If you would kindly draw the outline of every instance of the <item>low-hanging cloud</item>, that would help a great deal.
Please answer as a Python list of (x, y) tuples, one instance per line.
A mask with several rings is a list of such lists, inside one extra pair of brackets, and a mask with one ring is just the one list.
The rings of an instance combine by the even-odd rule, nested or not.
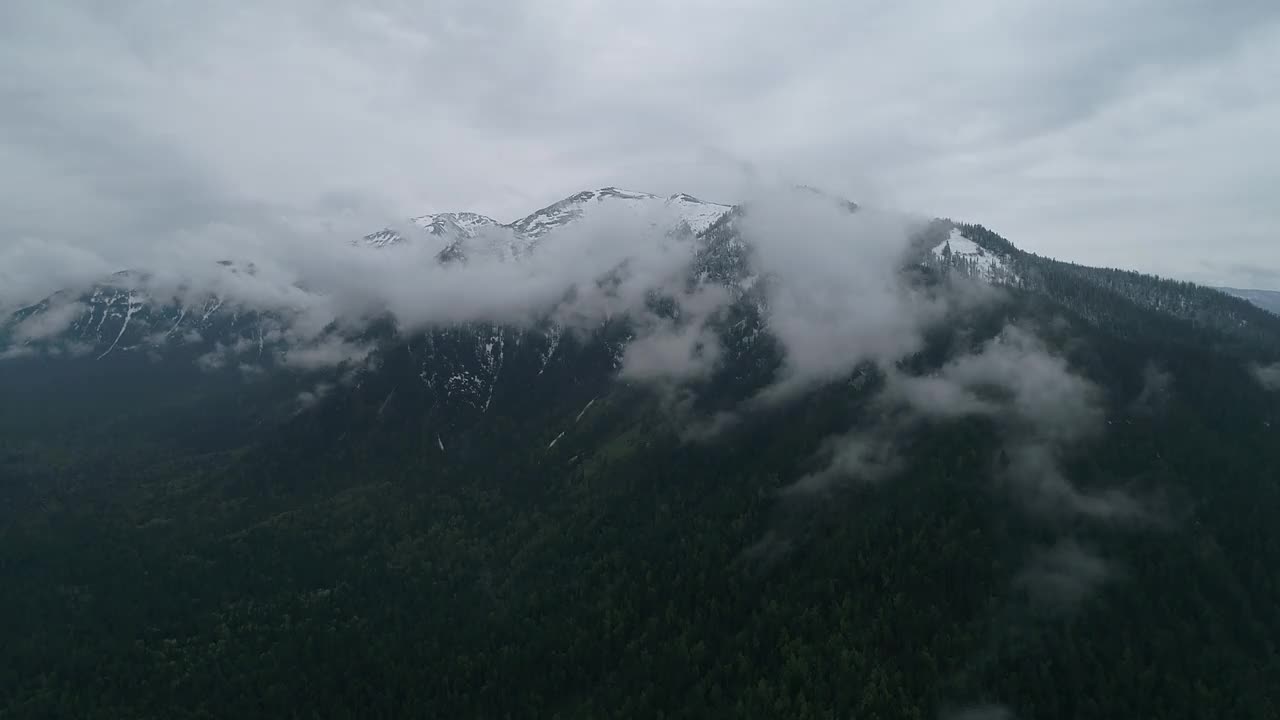
[(1280, 362), (1269, 365), (1257, 365), (1252, 368), (1253, 375), (1263, 388), (1269, 391), (1280, 391)]
[(1144, 368), (1143, 375), (1143, 385), (1139, 394), (1130, 405), (1130, 409), (1136, 413), (1149, 414), (1156, 412), (1166, 405), (1172, 393), (1174, 378), (1172, 374), (1162, 369), (1153, 362), (1149, 362)]
[[(923, 225), (922, 219), (865, 207), (852, 211), (848, 202), (809, 188), (761, 187), (733, 218), (732, 225), (745, 245), (746, 277), (740, 288), (748, 303), (758, 304), (763, 326), (780, 352), (781, 366), (770, 382), (735, 408), (716, 411), (711, 418), (684, 418), (683, 436), (688, 440), (707, 441), (740, 424), (744, 413), (765, 411), (870, 366), (886, 370), (923, 347), (926, 333), (951, 315), (969, 313), (1002, 299), (1001, 290), (958, 275), (944, 275), (937, 284), (920, 283), (910, 270), (920, 262), (911, 238)], [(888, 474), (890, 455), (881, 442), (868, 443), (857, 452), (842, 452), (838, 441), (826, 441), (824, 454), (833, 461), (832, 468), (807, 476), (792, 489), (827, 489), (839, 474), (860, 465), (879, 477)]]
[(990, 417), (1000, 423), (1004, 446), (1002, 474), (1018, 489), (1032, 508), (1046, 512), (1067, 512), (1098, 518), (1131, 517), (1141, 513), (1138, 504), (1119, 491), (1087, 492), (1072, 485), (1063, 468), (1063, 456), (1099, 434), (1104, 428), (1101, 391), (1085, 378), (1073, 372), (1064, 359), (1052, 353), (1036, 336), (1019, 326), (1009, 326), (977, 351), (952, 360), (931, 376), (921, 378), (899, 375), (892, 379), (887, 392), (924, 417), (953, 418), (972, 416)]
[[(615, 317), (630, 317), (634, 335), (620, 357), (622, 377), (669, 385), (707, 378), (722, 357), (715, 319), (746, 290), (690, 283), (690, 268), (701, 241), (677, 230), (661, 208), (646, 212), (611, 206), (541, 237), (533, 249), (514, 260), (504, 249), (519, 241), (504, 227), (487, 228), (467, 242), (464, 262), (440, 263), (440, 241), (423, 233), (381, 250), (349, 243), (357, 229), (349, 224), (281, 219), (270, 238), (232, 226), (216, 226), (150, 256), (131, 274), (114, 278), (155, 299), (224, 304), (263, 314), (258, 337), (218, 345), (199, 360), (204, 368), (237, 367), (280, 340), (287, 343), (279, 361), (288, 368), (315, 370), (364, 363), (374, 346), (359, 336), (373, 319), (389, 317), (404, 332), (465, 323), (493, 323), (532, 327), (550, 318), (571, 330), (588, 331)], [(925, 334), (942, 321), (999, 299), (998, 291), (973, 291), (971, 279), (947, 275), (937, 284), (918, 284), (903, 270), (910, 262), (910, 236), (919, 220), (864, 208), (854, 213), (841, 201), (807, 190), (772, 188), (749, 201), (735, 218), (768, 331), (777, 341), (783, 364), (774, 380), (743, 406), (689, 422), (688, 435), (706, 438), (737, 423), (737, 413), (761, 410), (848, 375), (861, 365), (875, 367), (889, 379), (880, 405), (893, 409), (874, 430), (843, 433), (823, 444), (825, 467), (798, 480), (793, 492), (821, 491), (852, 475), (875, 481), (892, 475), (900, 465), (894, 437), (918, 420), (987, 417), (1001, 422), (1008, 443), (1004, 470), (1037, 506), (1067, 508), (1093, 517), (1135, 513), (1121, 495), (1088, 494), (1074, 488), (1062, 471), (1062, 456), (1101, 427), (1099, 393), (1026, 330), (1012, 326), (974, 352), (956, 357), (930, 376), (910, 377), (897, 369), (899, 361), (923, 348)], [(69, 308), (40, 320), (52, 328), (74, 316)], [(50, 330), (43, 326), (26, 331), (31, 337)]]
[(713, 315), (729, 302), (729, 294), (725, 289), (717, 287), (703, 288), (680, 294), (678, 301), (679, 315), (674, 318), (654, 317), (642, 318), (639, 323), (639, 334), (628, 343), (622, 358), (621, 377), (653, 382), (664, 381), (677, 383), (704, 378), (713, 372), (721, 354), (719, 339), (709, 321)]
[(320, 370), (351, 363), (361, 363), (369, 356), (373, 349), (370, 345), (364, 345), (350, 342), (337, 338), (328, 338), (316, 343), (287, 350), (283, 357), (283, 362), (286, 366), (303, 370)]
[[(293, 347), (322, 343), (325, 350), (333, 350), (333, 334), (349, 339), (363, 331), (372, 320), (390, 317), (403, 332), (415, 332), (429, 327), (479, 322), (529, 326), (549, 316), (568, 329), (589, 330), (612, 317), (642, 312), (652, 293), (671, 295), (695, 318), (704, 318), (726, 299), (705, 289), (692, 292), (685, 284), (695, 242), (688, 233), (673, 232), (674, 219), (665, 207), (640, 213), (602, 206), (599, 212), (539, 238), (537, 251), (515, 261), (485, 247), (507, 247), (518, 241), (507, 227), (486, 228), (468, 242), (471, 250), (465, 262), (441, 263), (437, 257), (441, 244), (421, 230), (404, 242), (380, 250), (349, 243), (370, 226), (354, 222), (327, 224), (293, 218), (276, 222), (269, 232), (225, 224), (181, 237), (162, 249), (140, 247), (120, 260), (123, 266), (87, 251), (80, 272), (67, 274), (79, 283), (63, 285), (64, 275), (46, 275), (45, 282), (0, 287), (0, 297), (9, 309), (37, 301), (55, 291), (83, 289), (92, 281), (126, 290), (139, 299), (205, 309), (216, 305), (226, 311), (261, 313), (261, 323)], [(56, 265), (68, 256), (61, 245), (32, 244), (21, 247), (24, 266)], [(44, 312), (19, 339), (46, 337), (43, 326), (72, 319), (71, 306), (59, 306), (59, 312)], [(696, 334), (702, 324), (683, 321), (678, 335)], [(669, 336), (673, 330), (648, 321), (639, 327)], [(304, 350), (293, 355), (294, 361), (306, 364), (319, 352)], [(714, 357), (715, 347), (706, 343), (705, 357)], [(177, 342), (181, 335), (161, 339)]]
[(65, 287), (78, 287), (107, 275), (118, 268), (91, 250), (63, 241), (20, 238), (0, 238), (0, 277), (0, 314), (17, 306), (38, 301)]
[[(764, 410), (871, 365), (889, 379), (880, 402), (888, 419), (871, 429), (845, 432), (823, 444), (824, 467), (797, 480), (791, 492), (822, 491), (850, 476), (879, 481), (899, 468), (895, 438), (916, 421), (984, 417), (998, 421), (1007, 447), (1002, 472), (1037, 507), (1104, 517), (1135, 515), (1136, 506), (1119, 493), (1087, 493), (1074, 487), (1062, 469), (1064, 456), (1102, 428), (1099, 390), (1076, 374), (1029, 331), (1012, 325), (975, 351), (956, 357), (927, 377), (909, 376), (897, 364), (923, 347), (926, 333), (939, 323), (1000, 299), (997, 290), (973, 291), (973, 281), (950, 273), (932, 285), (915, 282), (905, 269), (911, 262), (911, 234), (920, 221), (867, 208), (852, 213), (845, 203), (812, 191), (772, 188), (750, 199), (733, 219), (744, 245), (754, 291), (690, 283), (690, 268), (701, 241), (677, 230), (661, 208), (645, 212), (614, 205), (546, 234), (518, 258), (502, 250), (519, 241), (508, 227), (489, 227), (467, 242), (464, 262), (440, 263), (440, 241), (423, 233), (381, 250), (350, 244), (357, 229), (348, 223), (317, 223), (294, 218), (278, 222), (269, 237), (231, 226), (216, 226), (149, 257), (129, 278), (153, 298), (223, 302), (271, 316), (270, 338), (289, 342), (281, 360), (288, 367), (313, 370), (360, 363), (371, 357), (372, 345), (358, 336), (372, 319), (390, 317), (403, 332), (475, 322), (532, 327), (550, 318), (569, 329), (587, 331), (615, 317), (630, 317), (634, 335), (621, 357), (622, 377), (670, 385), (708, 377), (723, 356), (714, 322), (729, 304), (758, 289), (766, 329), (777, 340), (782, 364), (774, 380), (743, 406), (691, 424), (688, 434), (706, 437), (736, 424), (736, 413)], [(232, 345), (219, 346), (201, 360), (208, 367), (236, 366), (255, 347), (243, 338)]]
[[(266, 228), (223, 223), (184, 233), (162, 248), (139, 245), (120, 268), (103, 256), (82, 264), (84, 269), (130, 272), (96, 279), (156, 302), (260, 313), (274, 340), (288, 341), (284, 364), (314, 366), (320, 361), (363, 358), (355, 338), (375, 319), (389, 317), (404, 332), (473, 322), (531, 326), (550, 318), (569, 330), (589, 331), (613, 317), (631, 316), (636, 335), (623, 357), (623, 374), (635, 378), (678, 382), (707, 376), (721, 356), (712, 322), (736, 297), (727, 287), (690, 284), (690, 266), (700, 241), (680, 229), (672, 211), (659, 203), (648, 209), (602, 203), (598, 211), (540, 237), (531, 251), (513, 259), (506, 249), (529, 244), (506, 227), (489, 226), (465, 241), (466, 261), (442, 263), (437, 257), (443, 241), (406, 227), (407, 241), (376, 250), (348, 242), (369, 226), (360, 214), (323, 222), (303, 216), (278, 218)], [(888, 363), (920, 346), (923, 330), (939, 315), (940, 303), (912, 287), (901, 275), (913, 220), (868, 209), (852, 214), (844, 203), (812, 192), (772, 187), (749, 202), (739, 230), (750, 247), (751, 270), (768, 289), (768, 325), (784, 349), (784, 368), (775, 385), (760, 395), (762, 403), (784, 398), (832, 379), (865, 361)], [(204, 365), (217, 366), (241, 348), (216, 348)], [(675, 316), (662, 316), (651, 307), (654, 297), (674, 302)], [(23, 253), (32, 257), (41, 248), (62, 258), (62, 247), (31, 245)], [(10, 293), (8, 298), (31, 302), (40, 297)], [(185, 336), (171, 333), (160, 338), (175, 343)]]
[(821, 469), (803, 476), (787, 489), (787, 493), (802, 493), (825, 490), (849, 481), (874, 482), (891, 476), (906, 463), (895, 446), (899, 438), (920, 422), (982, 417), (994, 421), (1001, 438), (1001, 450), (995, 478), (1007, 483), (1031, 510), (1042, 513), (1076, 515), (1102, 521), (1141, 517), (1142, 505), (1120, 490), (1086, 491), (1071, 482), (1064, 467), (1066, 456), (1100, 433), (1104, 425), (1100, 390), (1071, 369), (1064, 359), (1052, 353), (1034, 334), (1013, 324), (974, 351), (952, 359), (930, 375), (912, 376), (890, 367), (886, 384), (876, 401), (883, 417), (876, 423), (827, 440), (818, 456), (826, 461)]
[(1015, 586), (1027, 592), (1032, 602), (1039, 607), (1054, 612), (1066, 612), (1074, 609), (1108, 579), (1111, 574), (1106, 562), (1100, 557), (1082, 546), (1074, 540), (1064, 539), (1048, 547), (1040, 548), (1033, 552), (1030, 561), (1015, 581)]
[(760, 395), (763, 403), (783, 399), (843, 376), (864, 362), (888, 365), (921, 347), (925, 328), (939, 316), (940, 305), (907, 282), (902, 272), (908, 253), (911, 221), (904, 216), (864, 209), (855, 213), (831, 198), (814, 192), (799, 191), (764, 195), (749, 205), (740, 223), (743, 238), (752, 246), (752, 269), (761, 275), (767, 291), (769, 328), (786, 352), (780, 378)]
[(47, 339), (63, 332), (83, 313), (84, 307), (80, 302), (54, 299), (48, 309), (43, 312), (35, 313), (17, 324), (13, 331), (14, 338), (20, 342)]
[(37, 350), (29, 346), (21, 345), (15, 345), (0, 351), (0, 361), (5, 360), (12, 360), (31, 357), (37, 355)]
[(878, 482), (896, 474), (904, 464), (894, 445), (895, 431), (886, 419), (885, 424), (873, 432), (855, 431), (825, 439), (818, 454), (826, 462), (822, 469), (805, 475), (782, 490), (783, 496), (800, 496), (823, 495), (842, 483), (854, 478), (861, 482)]
[(1044, 440), (1033, 438), (1011, 440), (1006, 450), (1008, 464), (1000, 469), (1000, 477), (1010, 483), (1031, 510), (1047, 515), (1061, 514), (1076, 515), (1096, 520), (1113, 521), (1135, 520), (1144, 517), (1146, 512), (1141, 503), (1120, 489), (1112, 488), (1096, 491), (1087, 491), (1076, 486), (1069, 478), (1064, 468), (1065, 447)]
[(298, 407), (298, 412), (302, 412), (315, 406), (322, 400), (332, 392), (335, 386), (331, 383), (323, 382), (319, 382), (309, 390), (302, 391), (297, 395), (296, 400)]
[(898, 376), (890, 388), (916, 411), (926, 415), (946, 418), (970, 415), (993, 415), (1007, 420), (1013, 429), (1021, 428), (1046, 441), (1057, 443), (1070, 443), (1089, 433), (1100, 429), (1102, 416), (1099, 391), (1092, 383), (1072, 372), (1063, 359), (1050, 353), (1040, 340), (1023, 328), (1011, 325), (977, 352), (963, 355), (947, 363), (934, 375), (924, 378)]

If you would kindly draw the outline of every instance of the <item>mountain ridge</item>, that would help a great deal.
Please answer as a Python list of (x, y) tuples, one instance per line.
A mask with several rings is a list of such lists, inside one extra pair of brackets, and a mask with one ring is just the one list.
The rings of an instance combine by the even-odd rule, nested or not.
[[(1019, 717), (1271, 717), (1280, 667), (1268, 641), (1280, 626), (1274, 566), (1280, 407), (1264, 387), (1280, 354), (1280, 318), (1214, 289), (1036, 257), (982, 226), (937, 220), (914, 227), (904, 253), (823, 251), (787, 222), (762, 226), (784, 237), (769, 247), (746, 206), (734, 207), (694, 236), (665, 237), (680, 271), (636, 286), (626, 259), (587, 276), (542, 314), (400, 326), (391, 315), (291, 346), (286, 317), (247, 313), (228, 297), (218, 306), (136, 306), (143, 273), (125, 274), (79, 326), (97, 334), (89, 352), (7, 359), (0, 373), (0, 566), (6, 570), (0, 715), (162, 717), (181, 706), (192, 716), (449, 716), (946, 717), (951, 707), (998, 700)], [(73, 291), (1, 330), (39, 335), (85, 295)], [(521, 269), (530, 258), (441, 265), (441, 273)], [(146, 342), (160, 330), (201, 339), (157, 347)], [(857, 315), (896, 315), (910, 323), (858, 323)]]
[(1241, 298), (1275, 314), (1280, 314), (1280, 291), (1256, 289), (1244, 289), (1228, 287), (1218, 287), (1217, 289), (1229, 295)]
[[(500, 223), (487, 216), (470, 212), (444, 212), (420, 216), (410, 219), (411, 224), (433, 236), (446, 237), (449, 241), (441, 252), (452, 258), (458, 255), (457, 246), (487, 230), (508, 231), (513, 235), (504, 256), (509, 258), (525, 256), (540, 238), (553, 230), (578, 221), (606, 206), (613, 210), (624, 209), (634, 212), (653, 212), (659, 209), (669, 210), (679, 222), (685, 222), (694, 235), (703, 231), (722, 215), (730, 210), (732, 206), (702, 201), (685, 193), (677, 193), (666, 197), (609, 186), (603, 188), (578, 192), (508, 223)], [(406, 241), (402, 233), (391, 228), (384, 228), (352, 243), (362, 242), (372, 247), (384, 247)]]
[[(58, 336), (44, 328), (32, 333), (35, 315), (56, 311), (48, 319), (66, 318), (76, 306), (84, 311), (67, 325), (72, 335), (66, 347), (99, 358), (116, 351), (155, 347), (174, 340), (193, 340), (211, 350), (224, 346), (273, 347), (277, 356), (287, 351), (289, 340), (277, 321), (213, 295), (193, 297), (183, 301), (150, 297), (145, 290), (146, 273), (122, 270), (77, 298), (71, 288), (13, 313), (0, 327), (0, 359), (30, 353)], [(683, 193), (664, 197), (610, 188), (579, 192), (504, 227), (476, 213), (442, 213), (418, 216), (419, 228), (448, 242), (435, 256), (441, 264), (464, 261), (485, 229), (505, 230), (522, 222), (531, 230), (520, 246), (508, 245), (510, 238), (501, 235), (491, 243), (501, 248), (487, 253), (500, 260), (522, 260), (548, 231), (582, 221), (595, 208), (618, 201), (628, 210), (675, 207), (674, 215), (664, 215), (670, 229), (691, 232), (700, 244), (693, 261), (700, 282), (713, 281), (743, 290), (754, 279), (745, 263), (748, 252), (734, 226), (742, 207), (705, 203)], [(1040, 284), (1040, 269), (1053, 262), (1064, 272), (1087, 273), (1096, 282), (1144, 283), (1151, 289), (1141, 298), (1154, 308), (1200, 322), (1207, 316), (1201, 308), (1220, 305), (1217, 324), (1234, 334), (1257, 323), (1237, 316), (1243, 307), (1200, 296), (1194, 301), (1182, 296), (1197, 287), (1130, 272), (1092, 268), (1040, 258), (1024, 252), (983, 227), (940, 220), (922, 230), (917, 245), (923, 259), (992, 284), (1025, 287)], [(253, 266), (223, 261), (219, 272), (254, 274)], [(215, 323), (220, 329), (240, 328), (229, 336), (205, 338)], [(388, 240), (371, 244), (375, 250), (396, 244)], [(858, 206), (845, 202), (851, 212)]]

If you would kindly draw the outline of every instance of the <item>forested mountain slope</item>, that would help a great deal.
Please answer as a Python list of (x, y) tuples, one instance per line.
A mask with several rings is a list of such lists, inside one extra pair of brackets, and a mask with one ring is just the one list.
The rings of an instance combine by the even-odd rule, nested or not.
[[(0, 362), (0, 577), (4, 579), (0, 713), (18, 717), (1031, 717), (1270, 718), (1280, 713), (1280, 536), (1272, 521), (1280, 507), (1280, 370), (1280, 318), (1211, 289), (1036, 258), (983, 227), (940, 221), (912, 228), (904, 254), (866, 246), (841, 265), (841, 218), (787, 225), (740, 207), (689, 231), (687, 261), (620, 311), (580, 318), (594, 287), (613, 307), (647, 266), (631, 257), (532, 322), (465, 321), (410, 330), (395, 318), (325, 334), (363, 349), (332, 364), (296, 362), (243, 371), (248, 345), (219, 365), (197, 360), (233, 343), (210, 328), (194, 347), (163, 352), (28, 354)], [(803, 244), (826, 233), (837, 245)]]

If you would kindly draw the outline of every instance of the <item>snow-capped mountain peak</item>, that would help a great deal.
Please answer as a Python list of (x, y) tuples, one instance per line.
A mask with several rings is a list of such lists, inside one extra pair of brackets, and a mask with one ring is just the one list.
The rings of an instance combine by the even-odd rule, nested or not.
[[(483, 246), (507, 258), (524, 256), (549, 232), (600, 213), (619, 212), (652, 217), (655, 225), (671, 223), (673, 231), (684, 225), (694, 235), (700, 234), (731, 209), (730, 205), (706, 202), (685, 193), (678, 193), (668, 197), (610, 187), (579, 192), (508, 224), (501, 224), (487, 216), (471, 212), (445, 212), (421, 215), (410, 219), (410, 224), (433, 237), (443, 239), (442, 259), (455, 260), (464, 257), (472, 239), (491, 230), (499, 231)], [(403, 231), (387, 228), (368, 235), (354, 243), (376, 248), (391, 246), (408, 240)]]
[(351, 241), (351, 245), (364, 245), (373, 248), (380, 248), (397, 244), (403, 241), (403, 237), (397, 232), (389, 228), (384, 229), (369, 234), (358, 240)]
[(446, 212), (421, 216), (410, 219), (412, 223), (434, 235), (455, 235), (465, 237), (473, 236), (480, 228), (499, 225), (496, 221), (491, 218), (477, 213), (467, 212)]
[(685, 193), (676, 193), (665, 200), (665, 205), (676, 210), (683, 221), (687, 223), (691, 231), (696, 235), (700, 234), (731, 210), (733, 206), (706, 202)]
[(685, 223), (693, 234), (699, 234), (732, 208), (728, 205), (705, 202), (686, 194), (680, 193), (665, 198), (654, 194), (623, 190), (613, 186), (599, 189), (580, 192), (513, 222), (510, 226), (518, 235), (533, 242), (552, 230), (583, 219), (602, 211), (629, 211), (638, 214), (656, 214), (662, 210), (673, 211), (678, 223)]
[(1000, 254), (987, 249), (965, 236), (959, 228), (952, 228), (948, 238), (934, 247), (931, 252), (934, 258), (946, 265), (991, 283), (999, 283), (1011, 280), (1013, 275), (1007, 258)]
[[(488, 227), (496, 227), (500, 224), (491, 218), (474, 212), (444, 212), (419, 216), (409, 219), (411, 225), (424, 231), (430, 236), (444, 239), (447, 246), (464, 239), (471, 238), (482, 229)], [(376, 249), (404, 242), (406, 238), (401, 232), (391, 228), (386, 228), (365, 236), (354, 244), (362, 244)]]

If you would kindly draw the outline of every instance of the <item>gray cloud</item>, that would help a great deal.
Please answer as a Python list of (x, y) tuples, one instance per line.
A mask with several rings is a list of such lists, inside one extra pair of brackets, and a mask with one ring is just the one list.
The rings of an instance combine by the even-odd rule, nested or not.
[(1002, 422), (1005, 447), (1002, 474), (1024, 498), (1031, 509), (1042, 512), (1078, 514), (1097, 519), (1131, 518), (1142, 514), (1140, 505), (1120, 491), (1087, 492), (1072, 485), (1062, 468), (1062, 455), (1100, 433), (1104, 424), (1099, 388), (1071, 370), (1064, 359), (1051, 353), (1038, 338), (1022, 328), (1010, 326), (976, 352), (956, 358), (931, 377), (918, 378), (899, 375), (892, 378), (887, 393), (925, 417), (948, 419), (969, 416), (987, 416)]
[(1048, 515), (1060, 514), (1077, 515), (1095, 520), (1108, 521), (1123, 521), (1144, 518), (1145, 510), (1138, 501), (1118, 489), (1108, 489), (1100, 491), (1086, 491), (1076, 487), (1068, 478), (1062, 467), (1062, 447), (1040, 439), (1014, 439), (1006, 451), (1008, 463), (1002, 470), (1002, 475), (1022, 497), (1032, 511)]
[(1254, 376), (1258, 381), (1266, 390), (1273, 391), (1280, 390), (1280, 362), (1265, 366), (1255, 366), (1253, 369)]
[(1151, 413), (1160, 409), (1168, 400), (1171, 394), (1174, 381), (1172, 374), (1163, 370), (1153, 363), (1148, 363), (1143, 372), (1143, 386), (1139, 394), (1134, 400), (1130, 407), (1136, 412), (1143, 413)]
[(54, 301), (47, 311), (33, 314), (29, 317), (16, 325), (13, 332), (15, 339), (21, 342), (44, 339), (54, 336), (66, 330), (84, 310), (84, 306), (80, 303), (75, 301), (63, 302)]
[[(636, 334), (621, 358), (623, 377), (677, 383), (705, 376), (718, 360), (721, 348), (710, 324), (734, 298), (730, 290), (717, 286), (688, 286), (697, 241), (686, 233), (670, 231), (675, 220), (664, 206), (644, 213), (605, 204), (598, 212), (542, 236), (536, 250), (514, 262), (500, 253), (474, 252), (465, 263), (437, 263), (437, 244), (416, 240), (374, 250), (347, 242), (357, 231), (347, 223), (321, 225), (304, 216), (277, 220), (267, 230), (211, 225), (138, 257), (137, 271), (107, 281), (141, 296), (199, 306), (216, 301), (229, 309), (269, 313), (257, 343), (245, 337), (236, 347), (217, 347), (200, 360), (206, 369), (222, 368), (249, 351), (284, 340), (292, 349), (282, 357), (285, 365), (312, 369), (366, 358), (369, 349), (353, 339), (372, 318), (389, 315), (404, 330), (472, 322), (529, 325), (549, 316), (571, 330), (589, 330), (614, 317), (631, 316)], [(863, 361), (886, 365), (921, 346), (923, 330), (945, 314), (951, 295), (957, 307), (970, 308), (979, 294), (957, 291), (942, 299), (913, 288), (902, 273), (912, 222), (903, 216), (869, 210), (854, 214), (828, 197), (776, 186), (759, 194), (740, 221), (743, 238), (752, 244), (751, 269), (768, 289), (768, 325), (785, 352), (782, 376), (758, 400), (773, 402), (846, 374)], [(509, 244), (511, 230), (491, 227), (472, 241), (476, 249)], [(675, 316), (660, 316), (650, 304), (656, 298), (668, 298)]]
[[(686, 374), (673, 366), (683, 342), (686, 360), (710, 368), (718, 349), (704, 324), (729, 299), (722, 290), (685, 288), (694, 243), (689, 235), (667, 232), (673, 221), (665, 209), (636, 214), (604, 208), (590, 217), (541, 237), (538, 251), (516, 263), (494, 254), (476, 253), (467, 262), (443, 265), (436, 260), (437, 247), (420, 239), (377, 250), (348, 243), (359, 232), (348, 224), (319, 226), (305, 217), (274, 222), (271, 232), (235, 227), (209, 227), (137, 256), (133, 273), (108, 277), (88, 275), (81, 282), (94, 279), (160, 302), (172, 299), (192, 308), (218, 302), (228, 310), (267, 312), (258, 343), (242, 338), (241, 347), (219, 347), (201, 360), (204, 367), (215, 368), (252, 349), (285, 340), (292, 350), (282, 358), (286, 365), (309, 368), (366, 358), (369, 349), (350, 339), (364, 329), (371, 318), (390, 316), (405, 330), (467, 322), (527, 324), (550, 315), (571, 329), (591, 329), (613, 316), (635, 315), (640, 334), (627, 368), (637, 376)], [(14, 329), (18, 340), (46, 337), (73, 319), (75, 305), (57, 305)], [(646, 308), (652, 293), (673, 295), (682, 314), (677, 323), (659, 318)], [(509, 242), (510, 230), (496, 228), (475, 241), (480, 245)], [(86, 250), (96, 261), (83, 264), (86, 269), (109, 267), (107, 260)], [(9, 306), (38, 299), (14, 294)], [(199, 339), (164, 335), (165, 342)]]
[(37, 301), (62, 288), (80, 286), (120, 269), (94, 251), (65, 242), (16, 237), (6, 233), (0, 236), (0, 311), (25, 303)]
[(931, 416), (949, 418), (970, 415), (992, 415), (1005, 418), (1012, 427), (1043, 441), (1058, 444), (1069, 444), (1099, 429), (1102, 418), (1097, 388), (1080, 376), (1073, 373), (1063, 359), (1050, 353), (1036, 336), (1018, 326), (1007, 326), (1000, 335), (976, 352), (961, 356), (949, 362), (935, 375), (925, 378), (898, 376), (890, 392), (896, 392), (918, 412)]
[(1045, 609), (1057, 612), (1069, 611), (1094, 592), (1111, 574), (1104, 561), (1072, 540), (1062, 540), (1049, 547), (1038, 549), (1033, 554), (1027, 566), (1014, 582), (1016, 586), (1026, 591), (1035, 604)]
[(1076, 515), (1098, 520), (1119, 520), (1143, 517), (1143, 506), (1120, 490), (1086, 491), (1073, 485), (1063, 468), (1063, 457), (1103, 430), (1100, 391), (1087, 380), (1071, 371), (1066, 361), (1050, 352), (1036, 336), (1017, 326), (1007, 326), (1000, 335), (971, 352), (952, 359), (930, 376), (908, 376), (892, 366), (885, 368), (889, 380), (877, 401), (882, 416), (868, 429), (858, 429), (826, 441), (818, 457), (826, 462), (822, 469), (802, 477), (786, 489), (785, 494), (820, 492), (849, 481), (876, 481), (892, 476), (904, 463), (893, 443), (905, 431), (921, 421), (984, 417), (997, 421), (1004, 445), (996, 475), (1013, 489), (1033, 512)]
[(727, 290), (718, 286), (705, 286), (693, 291), (680, 293), (677, 297), (679, 313), (676, 319), (650, 318), (642, 322), (640, 335), (629, 342), (622, 358), (621, 377), (647, 381), (684, 381), (705, 377), (714, 369), (720, 355), (719, 340), (708, 320), (729, 302), (730, 297)]
[(196, 359), (197, 366), (203, 370), (210, 372), (220, 370), (226, 367), (229, 359), (228, 349), (219, 342), (213, 350), (202, 355)]
[(923, 329), (940, 315), (940, 306), (907, 283), (901, 272), (907, 258), (909, 221), (905, 217), (865, 209), (855, 214), (826, 196), (805, 192), (774, 192), (759, 195), (749, 204), (740, 224), (743, 238), (753, 246), (752, 269), (766, 282), (770, 328), (786, 350), (781, 379), (762, 394), (761, 401), (777, 400), (846, 375), (862, 362), (889, 364), (921, 347)]
[(893, 437), (898, 429), (886, 422), (873, 432), (856, 431), (826, 439), (818, 455), (828, 463), (821, 470), (807, 474), (783, 489), (783, 496), (804, 496), (824, 494), (852, 478), (862, 482), (876, 482), (892, 476), (902, 467), (903, 462), (893, 445)]
[[(279, 217), (346, 218), (370, 231), (392, 218), (442, 210), (477, 210), (505, 220), (580, 189), (610, 184), (731, 199), (745, 197), (752, 183), (782, 178), (822, 185), (860, 200), (979, 220), (1038, 252), (1234, 285), (1251, 284), (1280, 264), (1273, 231), (1280, 217), (1267, 191), (1280, 179), (1269, 158), (1280, 143), (1280, 103), (1270, 71), (1280, 59), (1280, 8), (1264, 0), (1245, 0), (1224, 8), (1192, 0), (1032, 5), (988, 1), (952, 8), (917, 0), (869, 8), (823, 0), (803, 6), (755, 0), (727, 11), (718, 3), (655, 2), (637, 6), (453, 1), (418, 7), (392, 0), (352, 3), (285, 0), (194, 8), (147, 1), (105, 12), (94, 2), (8, 3), (0, 14), (0, 282), (31, 281), (16, 243), (47, 243), (116, 269), (183, 236), (207, 242), (210, 227), (233, 227), (274, 237)], [(44, 266), (46, 275), (70, 272), (63, 263)]]
[(283, 361), (286, 366), (307, 370), (315, 370), (333, 367), (348, 363), (362, 363), (372, 351), (372, 347), (346, 341), (340, 338), (327, 338), (310, 345), (290, 349), (284, 354)]
[[(765, 409), (852, 374), (860, 366), (869, 365), (890, 371), (896, 362), (923, 347), (925, 331), (950, 316), (971, 312), (1003, 297), (999, 290), (963, 277), (950, 277), (932, 289), (913, 282), (908, 272), (911, 233), (921, 222), (905, 215), (866, 208), (852, 214), (842, 200), (808, 190), (776, 187), (758, 189), (733, 220), (747, 248), (748, 276), (738, 290), (750, 286), (748, 301), (759, 302), (765, 325), (782, 352), (782, 367), (773, 382), (737, 408), (703, 419), (679, 411), (686, 440), (705, 441), (737, 425), (740, 412)], [(688, 379), (706, 375), (718, 357), (717, 339), (706, 324), (733, 298), (729, 292), (701, 290), (694, 295), (677, 287), (686, 276), (687, 254), (677, 273), (661, 263), (664, 272), (647, 274), (666, 283), (665, 291), (676, 296), (686, 317), (679, 323), (660, 322), (641, 327), (650, 334), (634, 340), (624, 359), (624, 374), (640, 378)], [(889, 473), (889, 450), (876, 442), (854, 451), (835, 442), (826, 447), (833, 467), (802, 480), (791, 490), (824, 489), (838, 477), (858, 469), (880, 477)], [(673, 410), (687, 410), (687, 403), (673, 403)], [(628, 242), (629, 252), (636, 253), (636, 242)]]
[(702, 329), (690, 326), (678, 327), (665, 323), (663, 328), (629, 343), (623, 355), (622, 376), (643, 380), (674, 379), (678, 380), (702, 377), (709, 373), (718, 355), (715, 337)]
[(328, 395), (333, 391), (334, 385), (330, 383), (320, 382), (315, 385), (311, 390), (303, 391), (298, 394), (296, 401), (298, 404), (298, 412), (302, 412), (315, 406)]

